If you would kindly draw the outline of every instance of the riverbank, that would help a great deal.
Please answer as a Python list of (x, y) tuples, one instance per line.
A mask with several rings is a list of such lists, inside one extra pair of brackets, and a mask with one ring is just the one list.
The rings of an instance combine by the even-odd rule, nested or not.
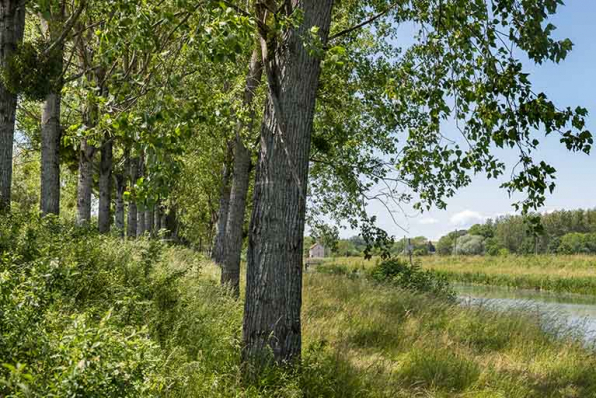
[(362, 278), (352, 279), (343, 276), (312, 273), (305, 277), (304, 329), (307, 345), (325, 341), (327, 355), (334, 359), (332, 365), (346, 384), (345, 388), (358, 393), (353, 394), (340, 390), (336, 396), (407, 397), (423, 396), (443, 397), (596, 397), (596, 370), (592, 368), (596, 362), (596, 356), (579, 345), (562, 328), (549, 335), (543, 332), (538, 317), (523, 311), (496, 312), (485, 308), (467, 307), (435, 300), (401, 290), (372, 285)]
[[(534, 255), (530, 256), (427, 256), (415, 258), (423, 268), (432, 270), (442, 275), (452, 282), (500, 286), (513, 288), (541, 290), (568, 293), (596, 295), (596, 256), (580, 255)], [(345, 257), (325, 260), (325, 265), (329, 267), (344, 266), (351, 270), (371, 267), (376, 263), (377, 259), (367, 260), (356, 257)]]

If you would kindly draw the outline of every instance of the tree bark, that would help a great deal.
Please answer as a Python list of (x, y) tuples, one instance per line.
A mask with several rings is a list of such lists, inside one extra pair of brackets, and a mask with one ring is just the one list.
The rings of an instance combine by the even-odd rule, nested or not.
[(249, 238), (246, 295), (243, 328), (243, 360), (249, 372), (258, 372), (273, 360), (277, 364), (291, 364), (300, 358), (301, 346), (302, 258), (309, 156), (316, 94), (320, 73), (320, 59), (314, 57), (302, 41), (308, 37), (313, 27), (318, 27), (322, 44), (326, 43), (330, 24), (333, 0), (290, 0), (292, 7), (287, 7), (286, 12), (295, 12), (294, 8), (301, 9), (302, 23), (296, 28), (290, 27), (283, 37), (283, 42), (270, 52), (267, 43), (262, 43), (264, 65), (269, 87), (269, 96), (261, 130), (261, 150), (257, 167)]
[(103, 141), (101, 149), (101, 157), (99, 175), (99, 198), (98, 221), (98, 229), (100, 233), (109, 233), (111, 221), (111, 216), (110, 212), (111, 206), (112, 174), (113, 163), (112, 142), (109, 136), (106, 134)]
[(121, 237), (124, 237), (124, 230), (125, 226), (124, 223), (125, 213), (124, 194), (126, 187), (125, 180), (125, 176), (121, 173), (119, 173), (114, 176), (116, 184), (116, 190), (115, 213), (115, 225), (116, 229)]
[[(137, 229), (136, 234), (138, 237), (143, 235), (145, 231), (145, 206), (143, 202), (137, 202)], [(144, 174), (144, 155), (145, 154), (141, 153), (138, 163), (137, 175), (135, 181), (141, 178)]]
[(159, 201), (158, 203), (155, 207), (155, 218), (154, 229), (157, 234), (162, 228), (162, 212), (163, 210), (161, 205)]
[(77, 198), (77, 209), (76, 224), (80, 226), (89, 223), (91, 219), (91, 206), (93, 177), (93, 158), (97, 149), (89, 144), (86, 138), (81, 139), (81, 147), (79, 153), (79, 166), (78, 175)]
[(230, 167), (226, 159), (224, 163), (222, 171), (222, 184), (220, 192), (220, 197), (218, 214), (216, 228), (216, 232), (213, 249), (212, 258), (216, 264), (221, 265), (223, 261), (225, 248), (225, 237), (227, 221), (229, 209), (230, 196), (231, 192), (230, 187)]
[(165, 208), (163, 208), (161, 214), (161, 219), (160, 223), (161, 225), (161, 229), (166, 229), (167, 231), (167, 213)]
[[(12, 170), (15, 121), (16, 108), (17, 102), (17, 95), (10, 92), (0, 82), (0, 212), (9, 211), (11, 200)], [(4, 67), (9, 59), (23, 39), (25, 20), (25, 2), (22, 0), (0, 0), (0, 67)]]
[(144, 204), (137, 203), (137, 236), (143, 236), (145, 232), (145, 213), (146, 209), (144, 205)]
[(61, 129), (60, 117), (61, 111), (61, 95), (60, 90), (56, 90), (47, 96), (43, 106), (42, 118), (41, 145), (41, 184), (40, 207), (42, 215), (53, 214), (59, 215), (60, 203), (60, 151)]
[[(61, 96), (62, 82), (59, 78), (56, 85), (46, 97), (42, 110), (41, 137), (41, 167), (40, 174), (41, 178), (40, 187), (40, 208), (42, 215), (53, 214), (59, 215), (60, 203), (60, 143), (62, 134), (61, 121)], [(47, 21), (42, 19), (41, 24), (42, 31), (51, 40), (56, 40), (59, 34), (58, 27), (64, 19), (64, 9), (51, 20)], [(64, 43), (60, 43), (56, 48), (54, 56), (58, 62), (62, 65)]]
[(150, 236), (153, 236), (154, 224), (155, 221), (154, 216), (154, 206), (148, 205), (146, 210), (145, 213), (145, 231), (149, 233)]
[[(226, 228), (221, 278), (221, 283), (229, 285), (237, 298), (239, 296), (240, 278), (240, 268), (246, 203), (251, 165), (251, 152), (244, 144), (242, 136), (243, 130), (252, 131), (254, 116), (254, 112), (250, 111), (248, 124), (238, 123), (234, 145), (233, 177)], [(261, 53), (256, 49), (250, 61), (243, 101), (243, 107), (251, 109), (255, 93), (261, 81), (262, 75)]]
[[(127, 234), (128, 238), (133, 238), (137, 236), (137, 221), (138, 211), (134, 197), (129, 200), (128, 210), (127, 229)], [(131, 159), (130, 162), (129, 178), (130, 186), (129, 190), (132, 190), (134, 186), (138, 173), (138, 159)]]

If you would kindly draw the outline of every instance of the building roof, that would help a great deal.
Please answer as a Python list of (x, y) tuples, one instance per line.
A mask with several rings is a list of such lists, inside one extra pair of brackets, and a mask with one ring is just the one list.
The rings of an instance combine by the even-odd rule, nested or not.
[(321, 244), (317, 243), (314, 244), (308, 249), (311, 250), (317, 246), (319, 246), (323, 247)]

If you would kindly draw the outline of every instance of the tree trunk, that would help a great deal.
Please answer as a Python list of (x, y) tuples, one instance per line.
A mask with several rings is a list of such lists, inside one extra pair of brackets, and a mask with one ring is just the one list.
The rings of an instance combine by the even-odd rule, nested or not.
[(226, 160), (223, 166), (222, 175), (222, 184), (220, 194), (220, 198), (218, 214), (216, 228), (216, 232), (212, 257), (216, 264), (221, 265), (223, 261), (225, 248), (225, 237), (227, 221), (229, 209), (230, 193), (231, 195), (230, 186), (230, 167)]
[(40, 208), (42, 215), (53, 214), (59, 215), (60, 203), (60, 147), (61, 133), (60, 114), (61, 94), (59, 89), (48, 95), (43, 106), (41, 139), (42, 143), (41, 148), (41, 187)]
[(110, 229), (111, 217), (110, 211), (111, 207), (112, 172), (113, 164), (112, 142), (109, 136), (106, 133), (101, 149), (101, 157), (99, 175), (99, 198), (98, 221), (98, 229), (100, 233), (108, 233)]
[(161, 229), (166, 229), (167, 231), (167, 213), (165, 208), (163, 208), (161, 214), (161, 219), (160, 223), (161, 225)]
[(116, 187), (116, 192), (115, 215), (115, 225), (116, 229), (121, 237), (124, 237), (124, 220), (125, 214), (124, 193), (126, 188), (125, 183), (125, 178), (123, 174), (119, 173), (115, 175)]
[[(245, 216), (246, 203), (251, 165), (251, 153), (244, 144), (242, 136), (242, 129), (252, 131), (253, 126), (254, 112), (250, 111), (250, 121), (245, 127), (242, 123), (238, 124), (235, 140), (233, 177), (225, 235), (224, 254), (222, 266), (221, 283), (230, 285), (237, 298), (239, 296), (240, 276), (240, 266), (243, 236), (243, 228)], [(243, 102), (245, 108), (251, 108), (256, 90), (260, 83), (262, 75), (262, 69), (261, 54), (255, 49), (250, 62)]]
[(145, 232), (145, 213), (146, 209), (144, 205), (145, 204), (139, 203), (137, 205), (137, 236), (143, 236)]
[[(10, 92), (0, 82), (0, 212), (9, 210), (11, 199), (12, 171), (15, 118), (17, 101), (17, 95)], [(4, 67), (10, 57), (14, 52), (18, 45), (22, 42), (25, 22), (25, 2), (16, 0), (0, 0), (0, 67)]]
[[(58, 81), (51, 91), (46, 97), (42, 110), (41, 137), (41, 167), (40, 174), (41, 178), (40, 189), (40, 208), (42, 215), (53, 214), (59, 215), (60, 205), (60, 143), (62, 134), (61, 121), (61, 97), (62, 81)], [(55, 20), (51, 21), (41, 20), (41, 27), (47, 37), (51, 40), (56, 40), (58, 35), (57, 27), (63, 19), (64, 13), (57, 15)], [(63, 52), (63, 44), (59, 44), (54, 56), (58, 62), (62, 65)]]
[(159, 204), (161, 202), (158, 202), (158, 203), (155, 207), (155, 220), (154, 229), (157, 234), (162, 228), (162, 223), (161, 225), (162, 219), (162, 212), (163, 210), (161, 205)]
[(278, 364), (291, 364), (300, 358), (301, 346), (302, 258), (309, 156), (316, 94), (320, 72), (320, 59), (315, 58), (302, 42), (308, 37), (313, 27), (318, 27), (322, 43), (326, 43), (330, 24), (333, 0), (290, 0), (293, 7), (301, 9), (302, 21), (299, 27), (289, 29), (283, 37), (283, 41), (269, 55), (267, 46), (263, 44), (264, 60), (269, 87), (269, 96), (261, 130), (261, 151), (257, 167), (249, 238), (246, 295), (243, 329), (243, 361), (249, 365), (247, 370), (258, 372), (273, 359)]
[(153, 236), (154, 222), (155, 222), (154, 215), (154, 206), (148, 205), (146, 210), (145, 213), (145, 231), (149, 233), (150, 236)]
[(168, 231), (168, 237), (173, 240), (177, 242), (178, 235), (177, 237), (178, 229), (178, 224), (176, 212), (176, 208), (173, 206), (168, 209), (168, 211), (166, 215), (164, 223), (165, 227)]
[(81, 142), (81, 147), (79, 153), (79, 162), (77, 194), (77, 211), (76, 224), (80, 226), (89, 223), (91, 219), (91, 203), (92, 195), (93, 173), (93, 159), (96, 149), (96, 148), (88, 144), (87, 139), (83, 138)]
[[(145, 210), (146, 210), (144, 202), (137, 201), (137, 227), (136, 233), (137, 237), (143, 236), (145, 229)], [(138, 179), (144, 176), (145, 165), (144, 162), (144, 154), (142, 151), (138, 160), (138, 165), (137, 174), (135, 180), (135, 184)]]
[[(137, 230), (137, 221), (138, 211), (134, 197), (129, 200), (128, 212), (127, 227), (127, 234), (128, 238), (133, 238), (137, 236), (136, 232)], [(129, 178), (130, 184), (130, 190), (132, 190), (134, 186), (138, 173), (138, 159), (131, 159), (130, 162)]]

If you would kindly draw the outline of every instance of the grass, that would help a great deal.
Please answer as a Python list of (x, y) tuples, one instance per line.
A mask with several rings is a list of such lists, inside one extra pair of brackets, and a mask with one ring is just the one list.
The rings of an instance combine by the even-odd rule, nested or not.
[(571, 339), (562, 328), (558, 336), (546, 334), (541, 330), (539, 320), (523, 311), (499, 313), (480, 308), (463, 307), (401, 290), (372, 285), (364, 279), (350, 279), (342, 276), (313, 273), (306, 276), (305, 283), (304, 324), (306, 345), (324, 342), (328, 352), (335, 358), (335, 366), (349, 370), (357, 390), (351, 392), (341, 391), (337, 396), (406, 397), (596, 397), (596, 356)]
[[(430, 269), (445, 276), (449, 280), (455, 282), (504, 286), (514, 288), (545, 290), (566, 293), (587, 294), (596, 295), (596, 257), (585, 255), (559, 255), (515, 256), (433, 256), (419, 257), (422, 267), (426, 269)], [(330, 259), (325, 262), (325, 267), (344, 267), (349, 271), (369, 267), (375, 264), (376, 259), (371, 260), (355, 257)]]
[[(237, 374), (217, 371), (217, 378), (225, 377), (228, 383), (216, 381), (217, 385), (232, 388), (227, 390), (212, 390), (210, 394), (186, 396), (246, 396), (250, 394), (286, 397), (502, 397), (596, 397), (596, 355), (574, 339), (562, 328), (550, 334), (544, 333), (536, 316), (523, 311), (493, 312), (487, 309), (461, 306), (402, 290), (373, 284), (362, 278), (350, 278), (340, 274), (306, 273), (304, 283), (303, 328), (304, 336), (304, 363), (299, 375), (275, 375), (254, 390), (245, 390)], [(202, 276), (216, 283), (219, 269), (207, 263)], [(241, 310), (229, 312), (239, 328)]]
[(359, 264), (339, 265), (330, 273), (307, 272), (304, 281), (303, 326), (303, 359), (295, 370), (271, 369), (253, 384), (243, 383), (240, 358), (243, 303), (219, 285), (219, 268), (193, 251), (146, 240), (123, 241), (48, 220), (3, 228), (0, 218), (0, 276), (0, 396), (7, 397), (71, 396), (76, 397), (259, 397), (284, 398), (313, 397), (596, 397), (596, 354), (562, 328), (545, 333), (536, 314), (521, 311), (493, 312), (485, 308), (468, 307), (352, 276)]

